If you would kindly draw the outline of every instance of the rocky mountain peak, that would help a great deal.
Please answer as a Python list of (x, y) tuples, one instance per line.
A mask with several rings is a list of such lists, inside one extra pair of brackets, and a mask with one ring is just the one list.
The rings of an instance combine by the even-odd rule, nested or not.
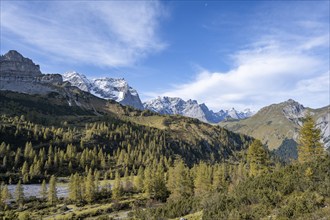
[(29, 76), (33, 77), (42, 75), (39, 65), (36, 65), (31, 59), (23, 57), (21, 54), (14, 50), (10, 50), (10, 51), (0, 57), (0, 73), (2, 76), (11, 75), (25, 76)]
[(23, 61), (24, 57), (18, 52), (15, 50), (11, 50), (9, 51), (5, 54), (1, 56), (1, 60), (3, 59), (7, 60), (16, 61)]
[(188, 102), (187, 103), (194, 105), (198, 105), (197, 101), (195, 100), (190, 99), (186, 101)]
[(218, 112), (214, 112), (207, 107), (204, 103), (200, 104), (195, 100), (190, 99), (186, 101), (180, 98), (178, 98), (163, 96), (165, 97), (158, 97), (154, 99), (148, 101), (144, 103), (144, 108), (162, 114), (177, 114), (193, 118), (196, 118), (202, 121), (210, 123), (218, 123), (221, 121), (228, 119), (241, 119), (252, 116), (252, 112), (240, 112), (234, 109), (224, 111), (223, 109)]
[(290, 119), (288, 120), (293, 120), (298, 119), (304, 117), (305, 113), (305, 107), (299, 103), (291, 99), (287, 100), (289, 101), (284, 102), (284, 106), (282, 110), (282, 111), (286, 118)]
[(206, 103), (203, 103), (198, 106), (202, 107), (200, 108), (206, 111), (210, 110), (209, 109), (205, 104)]
[(14, 50), (10, 50), (10, 51), (0, 57), (0, 90), (5, 90), (14, 91), (22, 93), (35, 94), (46, 94), (50, 92), (58, 91), (58, 85), (61, 85), (63, 81), (61, 75), (57, 74), (43, 74), (41, 73), (39, 65), (37, 65), (30, 59), (23, 56), (18, 52)]
[(84, 91), (89, 92), (94, 95), (101, 98), (114, 100), (124, 105), (131, 106), (138, 109), (143, 109), (142, 103), (136, 90), (129, 86), (128, 82), (123, 78), (112, 78), (108, 77), (92, 79), (88, 79), (85, 75), (72, 71), (74, 72), (68, 72), (63, 75), (64, 80), (69, 82), (73, 85)]
[(92, 84), (85, 76), (74, 71), (70, 72), (66, 72), (66, 73), (62, 75), (64, 81), (69, 81), (73, 87), (74, 86), (75, 86), (86, 92), (89, 92), (92, 86)]

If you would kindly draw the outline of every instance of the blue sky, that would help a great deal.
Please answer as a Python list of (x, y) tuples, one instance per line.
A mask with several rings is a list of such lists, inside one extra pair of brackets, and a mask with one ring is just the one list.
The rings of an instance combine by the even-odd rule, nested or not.
[(246, 108), (257, 110), (266, 105), (283, 101), (292, 98), (307, 106), (316, 108), (329, 105), (329, 1), (1, 1), (1, 55), (13, 48), (38, 63), (43, 73), (62, 73), (74, 70), (90, 78), (105, 77), (124, 77), (132, 87), (137, 89), (142, 100), (164, 95), (189, 99), (196, 99), (200, 103), (205, 103), (213, 110), (227, 109), (233, 107), (242, 110)]

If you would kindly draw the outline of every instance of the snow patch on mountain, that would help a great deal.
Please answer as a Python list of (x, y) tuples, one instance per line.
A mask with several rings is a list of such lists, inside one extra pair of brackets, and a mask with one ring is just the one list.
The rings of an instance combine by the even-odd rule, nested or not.
[(168, 97), (160, 97), (148, 101), (143, 103), (145, 109), (149, 109), (150, 110), (162, 114), (171, 114), (169, 115), (177, 114), (189, 117), (196, 118), (202, 121), (210, 123), (218, 123), (224, 120), (235, 119), (243, 119), (251, 116), (254, 114), (250, 110), (246, 110), (242, 112), (237, 111), (233, 108), (230, 110), (221, 110), (218, 112), (214, 112), (207, 107), (204, 103), (200, 104), (195, 100), (190, 99), (186, 101), (180, 98), (174, 97)]
[(82, 90), (86, 92), (89, 92), (93, 86), (93, 84), (83, 75), (76, 72), (68, 72), (62, 75), (64, 81), (69, 81), (73, 87), (74, 86), (75, 86)]
[(131, 106), (138, 109), (143, 110), (143, 106), (138, 94), (136, 90), (129, 86), (125, 79), (121, 78), (111, 78), (105, 77), (107, 78), (88, 79), (85, 75), (75, 72), (68, 72), (62, 75), (64, 80), (71, 83), (71, 85), (75, 86), (82, 90), (90, 93), (98, 97), (105, 99), (110, 99), (118, 102), (124, 105)]
[(241, 111), (238, 111), (234, 108), (232, 108), (232, 109), (224, 111), (225, 116), (233, 119), (242, 119), (250, 117), (254, 114), (253, 113), (250, 109), (246, 109), (240, 112)]

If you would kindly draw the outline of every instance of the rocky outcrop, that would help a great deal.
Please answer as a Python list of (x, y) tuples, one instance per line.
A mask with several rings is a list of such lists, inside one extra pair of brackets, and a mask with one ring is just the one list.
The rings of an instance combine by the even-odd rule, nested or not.
[(25, 93), (32, 94), (46, 94), (50, 92), (58, 92), (58, 88), (57, 86), (62, 84), (63, 82), (62, 76), (59, 74), (42, 74), (38, 65), (28, 58), (23, 57), (21, 54), (14, 50), (10, 50), (9, 52), (4, 55), (0, 56), (0, 90), (6, 90)]
[(63, 83), (63, 79), (61, 74), (44, 74), (41, 76), (36, 78), (37, 81), (41, 83), (59, 84), (57, 85), (59, 85)]
[(35, 64), (32, 60), (24, 57), (21, 54), (14, 50), (10, 50), (9, 52), (4, 55), (1, 55), (0, 60), (0, 90), (7, 90), (25, 93), (32, 94), (46, 94), (50, 92), (57, 91), (57, 86), (63, 83), (62, 75), (58, 74), (43, 74), (41, 73), (39, 65)]
[(291, 99), (289, 99), (289, 100), (285, 102), (285, 105), (282, 110), (284, 115), (287, 119), (292, 121), (298, 125), (302, 126), (302, 120), (301, 120), (304, 116), (306, 111), (304, 106), (297, 102)]
[(323, 108), (322, 110), (316, 113), (314, 113), (314, 117), (316, 118), (316, 126), (321, 130), (321, 134), (322, 142), (324, 143), (324, 147), (329, 151), (330, 151), (330, 125), (329, 127), (330, 119), (330, 106)]
[(23, 77), (34, 77), (42, 75), (39, 65), (34, 64), (32, 60), (29, 59), (22, 56), (21, 54), (14, 50), (10, 50), (9, 52), (4, 55), (1, 55), (0, 60), (0, 68), (1, 76), (6, 75), (18, 76)]

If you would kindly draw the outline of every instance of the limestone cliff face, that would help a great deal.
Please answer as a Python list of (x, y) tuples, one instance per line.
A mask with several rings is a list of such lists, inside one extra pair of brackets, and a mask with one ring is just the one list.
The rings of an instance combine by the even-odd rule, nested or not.
[(21, 54), (14, 50), (12, 50), (5, 54), (0, 56), (0, 90), (7, 90), (25, 93), (32, 94), (46, 94), (50, 92), (57, 91), (56, 85), (59, 85), (63, 83), (62, 75), (58, 74), (43, 74), (41, 73), (39, 65), (37, 65), (31, 60), (22, 56)]
[(41, 76), (36, 77), (37, 82), (44, 83), (57, 84), (61, 84), (63, 83), (63, 79), (61, 74), (44, 74)]
[(0, 69), (1, 75), (15, 76), (26, 77), (34, 77), (42, 75), (39, 65), (34, 64), (32, 60), (29, 59), (22, 56), (21, 54), (14, 50), (10, 50), (9, 52), (4, 55), (1, 55), (0, 60)]

